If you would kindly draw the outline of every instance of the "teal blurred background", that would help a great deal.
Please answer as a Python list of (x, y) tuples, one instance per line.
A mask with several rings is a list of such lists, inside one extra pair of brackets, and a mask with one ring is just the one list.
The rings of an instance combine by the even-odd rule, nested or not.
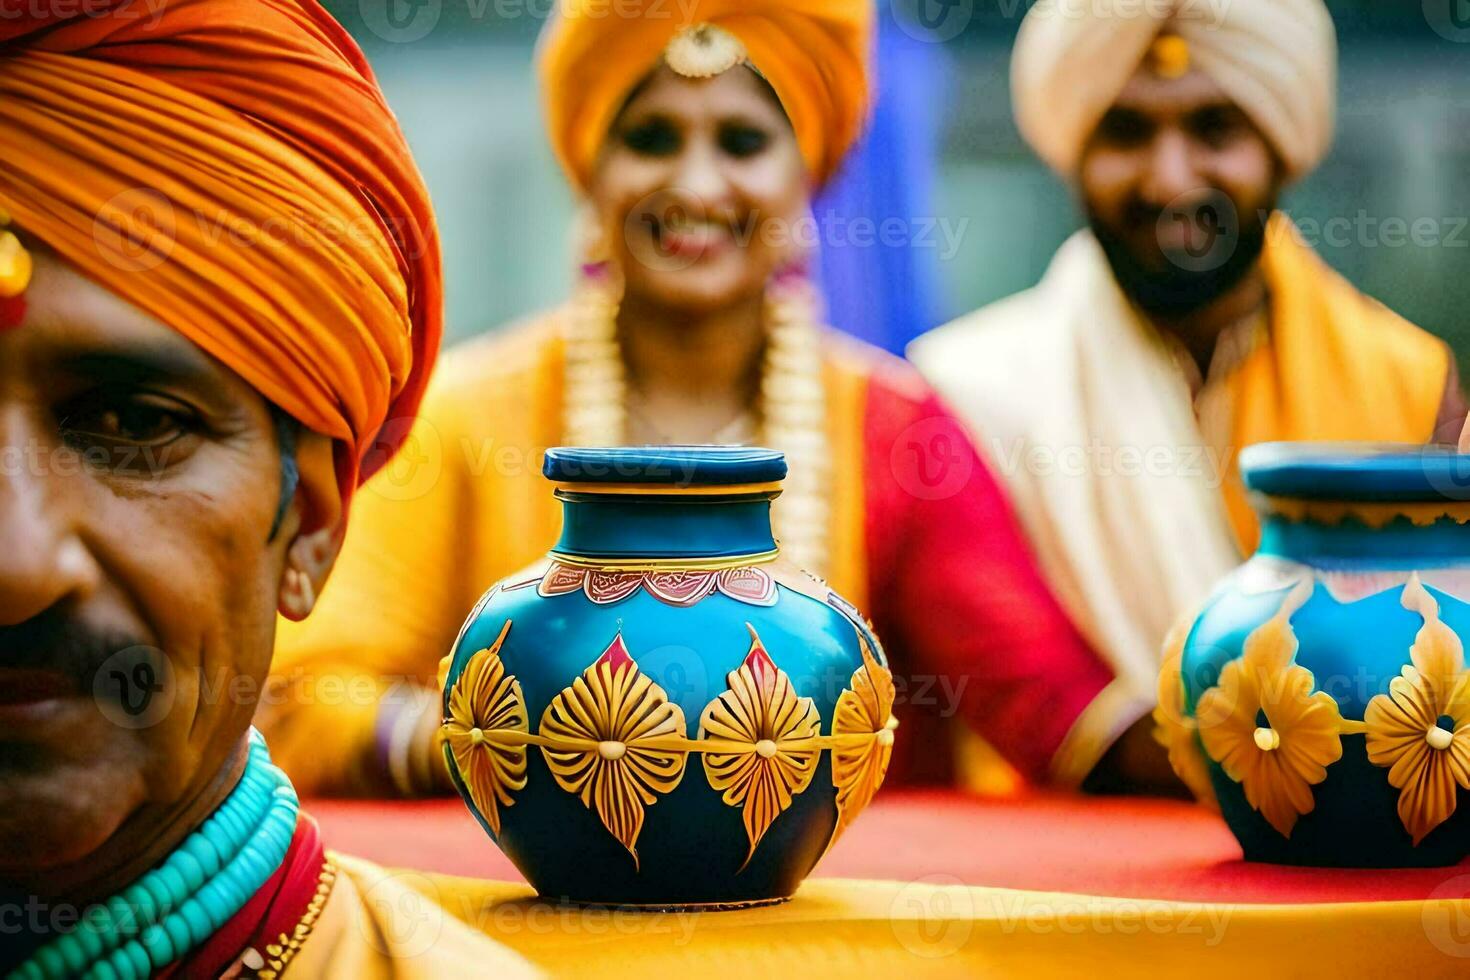
[[(364, 46), (406, 130), (433, 193), (444, 231), (451, 338), (464, 339), (556, 302), (566, 293), (572, 266), (568, 232), (575, 206), (545, 145), (532, 69), (534, 39), (555, 0), (327, 0), (327, 4)], [(1367, 292), (1456, 345), (1466, 369), (1470, 364), (1470, 79), (1470, 0), (1331, 0), (1342, 47), (1338, 140), (1325, 166), (1286, 195), (1283, 205), (1294, 217), (1335, 229), (1316, 243), (1320, 254)], [(930, 213), (908, 215), (917, 222), (941, 221), (955, 239), (952, 249), (940, 234), (924, 259), (937, 269), (936, 293), (922, 317), (937, 322), (1035, 283), (1055, 248), (1081, 221), (1068, 193), (1022, 144), (1010, 115), (1007, 70), (1009, 47), (1027, 3), (1023, 0), (890, 0), (889, 26), (930, 43), (937, 72), (932, 99), (943, 123)]]

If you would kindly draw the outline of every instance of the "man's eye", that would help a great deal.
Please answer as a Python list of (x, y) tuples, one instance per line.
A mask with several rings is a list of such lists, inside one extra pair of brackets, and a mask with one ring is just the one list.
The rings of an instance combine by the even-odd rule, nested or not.
[(1222, 146), (1229, 142), (1243, 127), (1244, 119), (1237, 113), (1222, 107), (1201, 110), (1191, 117), (1189, 127), (1191, 132), (1199, 139), (1212, 146)]
[(1098, 127), (1097, 136), (1103, 142), (1117, 146), (1135, 146), (1145, 143), (1152, 135), (1152, 127), (1148, 120), (1137, 112), (1114, 110), (1106, 113)]
[(679, 131), (670, 121), (662, 119), (653, 119), (624, 130), (622, 137), (624, 144), (636, 153), (648, 156), (667, 156), (678, 152), (682, 143)]
[(770, 137), (764, 130), (751, 126), (739, 124), (728, 124), (721, 127), (719, 134), (719, 143), (722, 150), (730, 156), (741, 158), (753, 156), (761, 152), (769, 145)]
[(129, 447), (160, 448), (169, 445), (198, 428), (198, 417), (191, 409), (172, 399), (152, 394), (113, 395), (101, 394), (70, 405), (64, 413), (61, 427), (67, 441), (80, 449)]

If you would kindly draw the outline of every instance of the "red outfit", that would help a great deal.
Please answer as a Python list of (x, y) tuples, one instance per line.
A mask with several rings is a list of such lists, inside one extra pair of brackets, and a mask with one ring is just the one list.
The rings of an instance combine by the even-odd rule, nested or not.
[(1112, 673), (1081, 637), (1045, 584), (1002, 488), (950, 410), (907, 366), (891, 361), (874, 370), (869, 381), (864, 424), (869, 613), (891, 659), (899, 687), (895, 712), (902, 723), (886, 785), (953, 780), (952, 740), (943, 726), (947, 715), (955, 714), (980, 734), (1031, 782), (1047, 782), (1054, 757), (1084, 710), (1113, 679)]

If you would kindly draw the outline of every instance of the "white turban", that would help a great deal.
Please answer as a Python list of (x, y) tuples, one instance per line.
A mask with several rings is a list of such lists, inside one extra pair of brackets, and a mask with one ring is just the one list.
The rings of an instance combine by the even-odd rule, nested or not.
[(1146, 56), (1154, 40), (1166, 29), (1188, 41), (1192, 63), (1218, 83), (1275, 147), (1291, 180), (1314, 170), (1330, 148), (1334, 128), (1337, 48), (1334, 25), (1322, 0), (1039, 0), (1023, 21), (1013, 54), (1012, 89), (1015, 113), (1022, 134), (1038, 155), (1062, 176), (1075, 176), (1084, 144)]

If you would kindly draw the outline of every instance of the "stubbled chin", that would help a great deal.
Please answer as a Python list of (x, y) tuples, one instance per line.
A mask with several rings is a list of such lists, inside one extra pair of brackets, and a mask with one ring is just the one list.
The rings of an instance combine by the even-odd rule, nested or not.
[(102, 849), (130, 815), (142, 805), (146, 796), (141, 775), (133, 770), (119, 769), (115, 763), (98, 760), (94, 766), (66, 765), (46, 772), (20, 775), (0, 771), (0, 877), (24, 879), (84, 862)]

